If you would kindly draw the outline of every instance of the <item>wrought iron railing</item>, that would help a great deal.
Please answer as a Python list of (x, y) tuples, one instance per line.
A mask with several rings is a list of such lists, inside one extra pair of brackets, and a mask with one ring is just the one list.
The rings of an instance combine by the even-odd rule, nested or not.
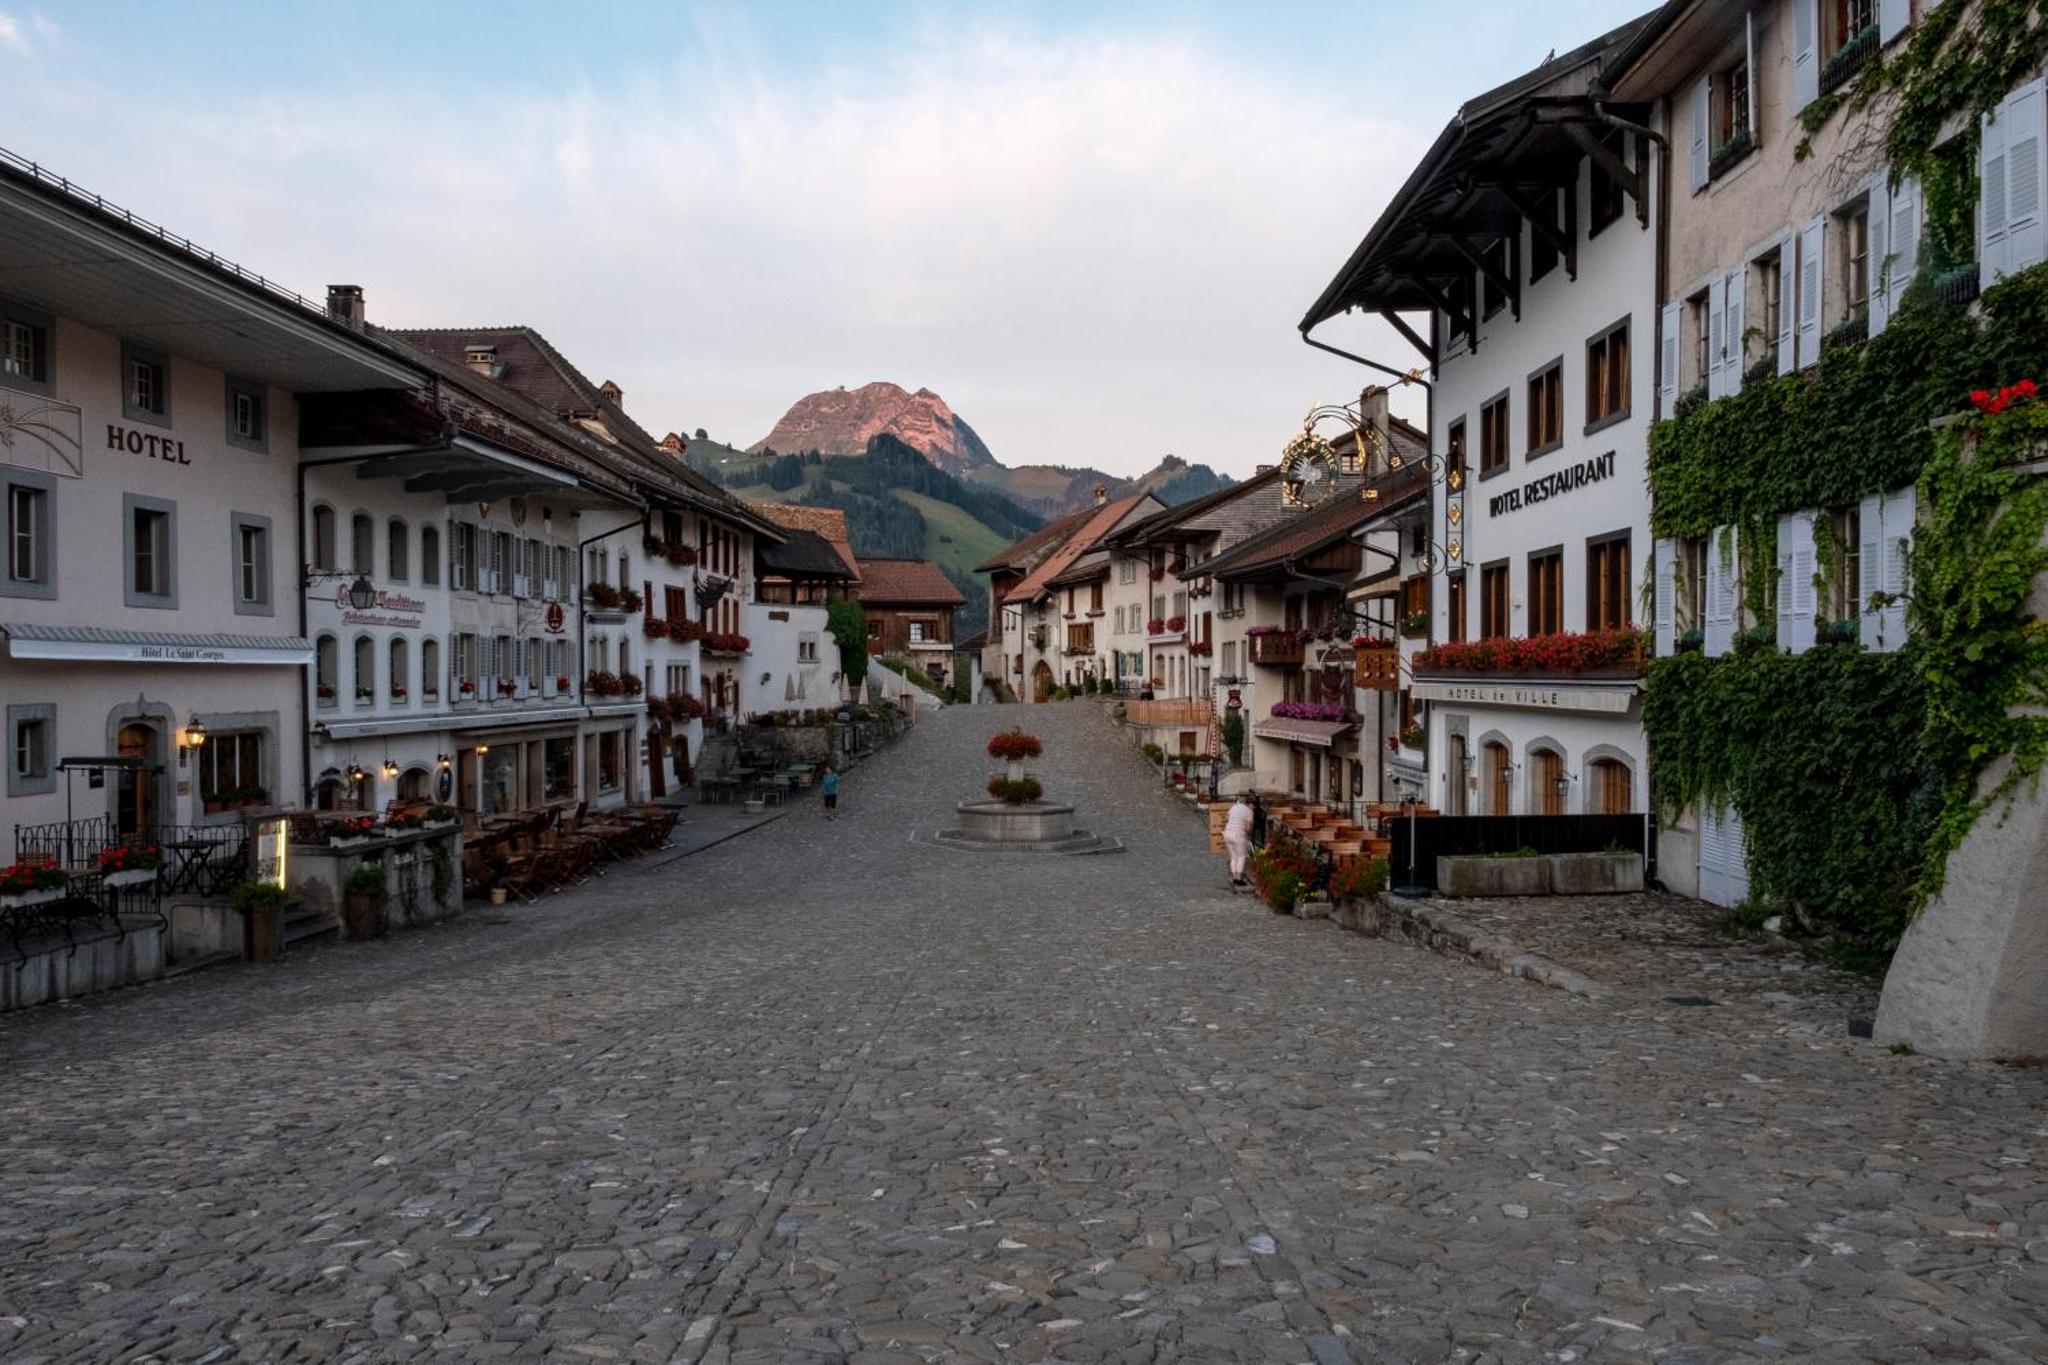
[(38, 825), (15, 826), (15, 860), (49, 860), (64, 870), (74, 882), (82, 883), (101, 876), (100, 855), (109, 848), (154, 848), (161, 863), (155, 882), (165, 893), (222, 897), (248, 875), (250, 830), (244, 824), (152, 826), (139, 831), (123, 832), (111, 818), (104, 816)]
[(1818, 92), (1824, 97), (1843, 84), (1859, 70), (1864, 63), (1877, 53), (1881, 45), (1880, 29), (1874, 24), (1866, 27), (1849, 39), (1824, 65), (1819, 81)]

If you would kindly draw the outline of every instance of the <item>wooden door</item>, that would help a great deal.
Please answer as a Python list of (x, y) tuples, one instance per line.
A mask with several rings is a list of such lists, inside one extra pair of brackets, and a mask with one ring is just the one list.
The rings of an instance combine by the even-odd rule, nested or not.
[(1464, 735), (1452, 734), (1448, 741), (1448, 802), (1449, 814), (1453, 816), (1468, 815), (1467, 747)]
[(1050, 692), (1054, 684), (1052, 672), (1048, 664), (1042, 660), (1035, 665), (1033, 672), (1033, 696), (1035, 702), (1043, 703), (1050, 699)]
[(1506, 815), (1512, 813), (1511, 783), (1511, 769), (1506, 746), (1498, 743), (1489, 743), (1484, 748), (1488, 798), (1488, 815)]
[(140, 760), (138, 764), (117, 769), (115, 822), (121, 835), (134, 835), (152, 829), (158, 822), (157, 787), (160, 770), (157, 730), (152, 724), (137, 722), (123, 726), (117, 734), (117, 754), (124, 758)]
[(1563, 795), (1560, 789), (1562, 758), (1553, 751), (1539, 750), (1532, 755), (1531, 770), (1531, 806), (1538, 814), (1555, 815), (1563, 813)]

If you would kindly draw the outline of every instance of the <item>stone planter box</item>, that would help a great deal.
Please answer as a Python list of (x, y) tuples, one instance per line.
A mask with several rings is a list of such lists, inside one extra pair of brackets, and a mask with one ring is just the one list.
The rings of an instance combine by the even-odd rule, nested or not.
[(1545, 860), (1551, 865), (1551, 892), (1560, 895), (1591, 895), (1641, 892), (1644, 886), (1644, 864), (1642, 854), (1635, 852), (1595, 852), (1549, 855)]
[(52, 902), (63, 898), (67, 893), (67, 888), (58, 887), (0, 896), (0, 909), (18, 909)]
[(1439, 894), (1450, 897), (1490, 897), (1537, 896), (1549, 894), (1552, 888), (1550, 859), (1543, 857), (1440, 856), (1437, 860), (1437, 887)]
[(143, 885), (151, 882), (157, 877), (157, 869), (134, 869), (104, 874), (103, 885), (109, 888), (116, 888)]

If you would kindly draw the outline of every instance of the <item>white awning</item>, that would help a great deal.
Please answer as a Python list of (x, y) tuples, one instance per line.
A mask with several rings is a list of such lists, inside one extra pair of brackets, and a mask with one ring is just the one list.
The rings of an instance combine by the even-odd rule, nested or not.
[(109, 629), (99, 627), (21, 624), (0, 625), (0, 632), (6, 635), (9, 656), (16, 659), (139, 663), (151, 665), (174, 664), (299, 666), (313, 663), (313, 647), (307, 639), (298, 636), (160, 632)]
[(566, 705), (519, 711), (489, 711), (375, 718), (340, 721), (315, 721), (313, 728), (316, 734), (335, 740), (448, 731), (508, 728), (580, 720), (601, 710), (580, 705)]

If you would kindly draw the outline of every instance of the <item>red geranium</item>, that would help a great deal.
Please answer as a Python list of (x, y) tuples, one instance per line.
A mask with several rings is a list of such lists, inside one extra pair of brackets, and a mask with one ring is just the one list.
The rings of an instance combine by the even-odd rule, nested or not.
[(1499, 638), (1437, 645), (1416, 655), (1414, 667), (1418, 674), (1538, 674), (1569, 675), (1595, 669), (1630, 668), (1640, 670), (1648, 649), (1644, 632), (1631, 628), (1581, 633), (1563, 632), (1521, 639)]
[(1015, 728), (994, 735), (988, 742), (987, 751), (992, 758), (1012, 762), (1039, 757), (1043, 751), (1039, 738)]

